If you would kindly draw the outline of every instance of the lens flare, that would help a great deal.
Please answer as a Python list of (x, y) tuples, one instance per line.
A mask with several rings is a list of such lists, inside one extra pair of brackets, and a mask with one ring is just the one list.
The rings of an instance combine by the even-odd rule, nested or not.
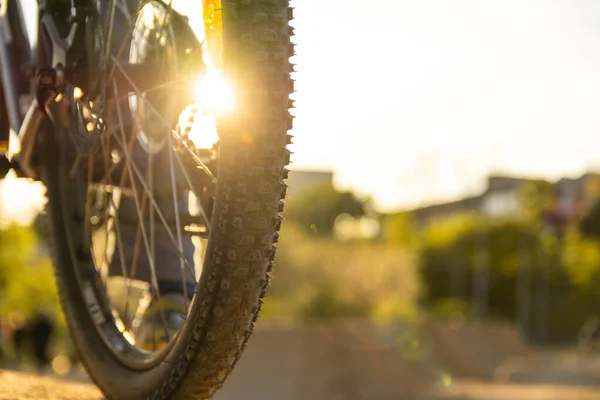
[(196, 83), (194, 90), (196, 100), (206, 114), (221, 114), (229, 112), (234, 108), (235, 102), (235, 97), (233, 88), (227, 81), (220, 71), (210, 71), (201, 76)]
[(72, 368), (72, 364), (70, 360), (66, 356), (62, 355), (58, 355), (52, 359), (51, 363), (51, 367), (54, 373), (60, 376), (67, 376)]

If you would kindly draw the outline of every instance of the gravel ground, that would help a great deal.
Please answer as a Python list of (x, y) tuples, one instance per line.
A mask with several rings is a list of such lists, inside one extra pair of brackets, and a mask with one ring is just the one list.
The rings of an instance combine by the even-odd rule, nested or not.
[[(428, 395), (417, 398), (423, 400), (580, 400), (600, 400), (600, 389), (591, 387), (571, 386), (560, 386), (549, 384), (502, 384), (486, 383), (475, 381), (458, 381), (447, 388), (432, 392)], [(11, 371), (0, 371), (0, 400), (99, 400), (103, 398), (99, 390), (91, 384), (63, 380), (50, 377)], [(418, 400), (412, 396), (410, 400)]]
[[(492, 381), (477, 379), (470, 380), (464, 379), (454, 380), (448, 376), (447, 380), (433, 382), (423, 385), (412, 395), (399, 394), (391, 396), (383, 392), (384, 381), (376, 382), (379, 392), (374, 392), (366, 396), (361, 395), (365, 383), (359, 380), (369, 371), (362, 370), (362, 375), (352, 375), (357, 384), (348, 386), (344, 391), (333, 391), (331, 395), (325, 396), (321, 393), (312, 394), (310, 387), (316, 386), (318, 378), (340, 367), (324, 363), (323, 369), (315, 370), (311, 376), (305, 368), (296, 368), (292, 365), (286, 365), (280, 356), (271, 360), (279, 369), (279, 376), (275, 369), (269, 369), (269, 359), (262, 353), (262, 360), (255, 359), (250, 350), (234, 374), (228, 380), (224, 388), (215, 398), (219, 400), (283, 400), (307, 398), (332, 400), (337, 399), (364, 398), (378, 400), (600, 400), (600, 357), (581, 357), (573, 353), (539, 353), (507, 359), (498, 369)], [(99, 400), (103, 398), (101, 392), (92, 384), (86, 383), (88, 378), (82, 372), (74, 374), (69, 380), (46, 375), (8, 370), (0, 370), (0, 400)], [(281, 350), (271, 344), (275, 354), (290, 348), (289, 343), (281, 343)], [(411, 375), (409, 370), (402, 370), (399, 377)], [(390, 385), (397, 386), (399, 381), (395, 379)], [(255, 374), (258, 365), (260, 374)], [(347, 379), (341, 382), (348, 384)], [(340, 376), (332, 376), (339, 380)]]
[(98, 400), (103, 398), (100, 391), (93, 385), (84, 383), (72, 382), (49, 377), (16, 372), (12, 371), (0, 371), (0, 400)]
[(547, 384), (502, 384), (486, 383), (473, 381), (471, 382), (458, 382), (446, 389), (441, 390), (437, 393), (423, 398), (429, 400), (596, 400), (600, 399), (600, 389), (593, 387), (571, 386), (567, 386)]

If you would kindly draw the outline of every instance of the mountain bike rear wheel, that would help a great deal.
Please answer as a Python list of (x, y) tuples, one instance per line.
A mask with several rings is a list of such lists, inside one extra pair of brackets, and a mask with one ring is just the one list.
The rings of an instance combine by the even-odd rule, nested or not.
[[(69, 85), (49, 110), (54, 123), (46, 126), (41, 176), (47, 187), (48, 212), (53, 233), (56, 273), (63, 309), (81, 361), (107, 398), (124, 399), (155, 398), (209, 399), (230, 374), (250, 336), (270, 278), (285, 193), (285, 165), (289, 162), (290, 94), (293, 90), (290, 78), (292, 49), (289, 22), (293, 16), (287, 0), (222, 0), (206, 0), (196, 2), (134, 1), (111, 0), (97, 3), (96, 25), (87, 32), (87, 62), (100, 67), (90, 77), (87, 89)], [(181, 277), (179, 288), (186, 294), (185, 320), (174, 336), (166, 332), (167, 344), (143, 349), (136, 340), (136, 323), (148, 304), (161, 296), (159, 263), (168, 255), (176, 255), (173, 268)], [(235, 92), (235, 106), (225, 113), (209, 109), (214, 103), (202, 100), (203, 89), (216, 82), (202, 79), (208, 75), (227, 80)], [(190, 103), (187, 93), (192, 77), (200, 79), (200, 100)], [(160, 81), (139, 83), (147, 64), (162, 77)], [(148, 267), (145, 279), (137, 279), (134, 270), (143, 257)], [(213, 124), (219, 139), (202, 144)], [(200, 141), (194, 138), (194, 129), (200, 132)]]

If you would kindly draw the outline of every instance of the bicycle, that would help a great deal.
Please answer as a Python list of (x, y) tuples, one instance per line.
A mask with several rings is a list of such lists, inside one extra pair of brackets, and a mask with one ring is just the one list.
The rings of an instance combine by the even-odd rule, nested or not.
[[(47, 189), (47, 212), (52, 232), (54, 265), (61, 303), (80, 360), (107, 398), (123, 399), (210, 398), (230, 374), (250, 336), (270, 279), (281, 220), (289, 156), (293, 83), (291, 9), (286, 0), (42, 0), (0, 1), (0, 61), (1, 69), (0, 128), (0, 178), (12, 167), (19, 175), (43, 182)], [(18, 133), (18, 151), (9, 151), (10, 129)]]

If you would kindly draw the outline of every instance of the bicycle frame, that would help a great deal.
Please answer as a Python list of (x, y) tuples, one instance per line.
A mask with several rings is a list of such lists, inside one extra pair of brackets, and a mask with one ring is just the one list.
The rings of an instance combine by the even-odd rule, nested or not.
[[(17, 133), (19, 149), (15, 154), (8, 152), (10, 136), (5, 138), (0, 137), (0, 145), (4, 140), (4, 146), (0, 147), (0, 157), (4, 152), (10, 163), (0, 163), (0, 176), (5, 175), (9, 168), (14, 168), (20, 176), (38, 179), (32, 160), (36, 147), (36, 139), (42, 123), (46, 115), (45, 108), (59, 93), (56, 89), (64, 83), (65, 70), (70, 67), (73, 49), (81, 45), (82, 30), (85, 26), (85, 22), (79, 23), (87, 17), (86, 6), (95, 6), (91, 0), (73, 0), (69, 1), (53, 0), (20, 0), (0, 0), (0, 77), (4, 93), (4, 102), (8, 115), (10, 129)], [(56, 18), (58, 14), (70, 10), (70, 15)], [(65, 38), (59, 32), (69, 32)]]
[[(49, 102), (57, 96), (58, 92), (53, 90), (60, 80), (64, 81), (64, 68), (68, 67), (70, 56), (74, 41), (80, 41), (81, 31), (78, 29), (86, 25), (77, 22), (79, 17), (86, 17), (85, 7), (95, 5), (91, 0), (0, 0), (0, 77), (4, 94), (3, 98), (8, 116), (10, 129), (17, 133), (18, 147), (16, 152), (10, 153), (11, 136), (0, 133), (0, 175), (2, 177), (11, 169), (15, 169), (17, 175), (35, 179), (39, 179), (32, 164), (32, 160), (36, 147), (36, 139), (46, 113), (44, 102)], [(70, 17), (55, 18), (59, 11), (63, 12), (70, 10)], [(64, 32), (66, 28), (69, 33), (65, 39), (59, 32)], [(52, 82), (44, 84), (44, 80), (50, 78)], [(81, 6), (85, 12), (79, 12)]]
[(0, 75), (3, 91), (3, 103), (7, 112), (10, 129), (17, 133), (18, 147), (16, 152), (10, 153), (12, 137), (4, 132), (0, 136), (0, 156), (4, 155), (3, 159), (10, 161), (1, 163), (0, 176), (4, 176), (9, 169), (15, 169), (18, 175), (38, 179), (31, 162), (32, 156), (35, 149), (36, 137), (45, 116), (35, 99), (36, 95), (36, 87), (33, 79), (38, 69), (42, 67), (39, 48), (41, 43), (39, 10), (46, 6), (46, 1), (28, 0), (0, 0)]
[[(77, 63), (76, 57), (83, 53), (86, 19), (89, 15), (89, 7), (96, 7), (100, 4), (92, 0), (40, 0), (38, 6), (38, 0), (0, 0), (0, 77), (4, 91), (4, 102), (8, 115), (11, 130), (18, 133), (19, 150), (13, 154), (8, 152), (9, 137), (4, 138), (0, 137), (0, 162), (6, 156), (11, 163), (0, 163), (0, 177), (5, 175), (9, 168), (14, 168), (20, 176), (38, 179), (32, 160), (36, 149), (36, 139), (42, 123), (47, 114), (46, 109), (59, 94), (67, 81), (83, 88), (87, 84), (81, 80), (88, 75), (82, 75), (70, 67)], [(131, 64), (127, 66), (136, 78), (135, 83), (123, 82), (123, 84), (142, 89), (150, 82), (157, 82), (153, 67)], [(173, 17), (178, 18), (185, 31), (178, 34), (193, 41), (195, 46), (201, 46), (201, 42), (175, 7)], [(63, 17), (57, 17), (61, 12)]]
[[(24, 116), (20, 104), (20, 96), (31, 93), (31, 88), (23, 84), (23, 75), (22, 66), (33, 66), (37, 64), (38, 25), (38, 7), (37, 0), (27, 0), (15, 1), (5, 0), (0, 2), (0, 76), (4, 93), (4, 102), (8, 115), (10, 127), (14, 132), (20, 132)], [(6, 142), (9, 138), (0, 138)]]

